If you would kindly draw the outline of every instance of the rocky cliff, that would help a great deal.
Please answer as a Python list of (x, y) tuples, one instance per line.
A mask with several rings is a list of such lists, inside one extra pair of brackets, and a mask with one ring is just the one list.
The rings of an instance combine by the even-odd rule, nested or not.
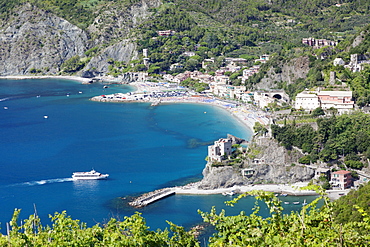
[(256, 86), (257, 89), (269, 89), (277, 87), (276, 82), (287, 82), (287, 84), (291, 84), (295, 82), (298, 78), (305, 78), (309, 71), (309, 57), (299, 57), (290, 60), (287, 62), (282, 62), (278, 65), (278, 69), (273, 67), (268, 70), (265, 76)]
[(83, 71), (90, 71), (93, 69), (97, 74), (106, 73), (109, 65), (107, 60), (122, 61), (127, 62), (137, 57), (135, 41), (130, 38), (132, 30), (145, 20), (152, 14), (149, 9), (153, 7), (157, 7), (162, 3), (158, 0), (143, 0), (131, 5), (125, 5), (113, 4), (100, 13), (89, 27), (83, 30), (64, 19), (57, 16), (49, 11), (42, 10), (28, 3), (18, 7), (8, 20), (0, 23), (0, 75), (23, 75), (35, 73), (50, 74), (57, 74), (62, 70), (62, 66), (64, 62), (73, 57), (78, 56), (82, 58), (86, 57), (85, 52), (94, 47), (99, 47), (98, 52), (89, 58), (89, 62)]
[(25, 4), (18, 9), (17, 14), (12, 17), (7, 23), (3, 23), (0, 30), (0, 75), (22, 75), (30, 73), (34, 69), (45, 71), (51, 73), (57, 73), (60, 69), (60, 65), (66, 60), (77, 55), (82, 56), (89, 46), (87, 33), (63, 19), (43, 10), (34, 7), (29, 4)]
[(246, 159), (240, 163), (232, 166), (221, 166), (215, 167), (210, 163), (208, 163), (203, 171), (203, 175), (204, 177), (200, 183), (199, 188), (205, 189), (226, 188), (236, 185), (242, 185), (268, 183), (281, 184), (308, 181), (314, 177), (314, 170), (305, 166), (298, 165), (298, 160), (302, 155), (299, 150), (287, 150), (279, 145), (275, 140), (268, 138), (258, 138), (251, 143), (248, 151), (246, 154)]

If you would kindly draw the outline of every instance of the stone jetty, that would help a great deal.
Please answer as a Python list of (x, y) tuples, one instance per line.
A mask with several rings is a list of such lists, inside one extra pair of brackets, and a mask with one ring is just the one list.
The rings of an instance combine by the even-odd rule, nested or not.
[(130, 206), (138, 208), (147, 206), (148, 205), (156, 201), (160, 200), (164, 198), (175, 194), (176, 193), (174, 188), (164, 188), (162, 189), (157, 190), (147, 193), (146, 193), (136, 198), (136, 199), (129, 203)]

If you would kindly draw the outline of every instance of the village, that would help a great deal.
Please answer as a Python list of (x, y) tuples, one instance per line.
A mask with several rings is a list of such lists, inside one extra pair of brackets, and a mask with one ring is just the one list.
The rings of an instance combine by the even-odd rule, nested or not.
[[(335, 72), (330, 72), (330, 76), (326, 87), (307, 88), (296, 95), (294, 100), (282, 89), (275, 89), (248, 91), (245, 82), (252, 76), (259, 72), (261, 65), (269, 61), (272, 56), (265, 54), (254, 61), (254, 65), (250, 67), (246, 66), (248, 60), (241, 58), (224, 58), (225, 66), (218, 69), (212, 74), (196, 71), (186, 71), (175, 75), (167, 74), (162, 74), (162, 79), (152, 78), (145, 72), (130, 72), (131, 85), (135, 87), (136, 91), (126, 94), (118, 93), (110, 95), (102, 95), (94, 97), (90, 100), (104, 102), (149, 102), (153, 108), (159, 104), (174, 103), (198, 103), (211, 104), (226, 109), (241, 122), (247, 125), (251, 130), (257, 122), (268, 129), (266, 134), (255, 138), (271, 138), (269, 127), (281, 114), (287, 116), (294, 111), (310, 113), (319, 108), (328, 113), (342, 115), (359, 109), (353, 98), (353, 93), (348, 86), (337, 77)], [(317, 181), (324, 177), (330, 184), (329, 194), (335, 199), (347, 193), (352, 188), (356, 188), (361, 184), (367, 182), (370, 177), (365, 173), (357, 171), (358, 178), (353, 178), (351, 171), (341, 169), (334, 171), (322, 164), (297, 164), (310, 170), (312, 180)], [(233, 138), (221, 138), (208, 147), (207, 164), (227, 162), (235, 150), (234, 145), (239, 143)], [(182, 188), (170, 189), (166, 188), (143, 196), (132, 202), (132, 206), (144, 206), (166, 196), (178, 193), (203, 193), (198, 183)], [(333, 66), (341, 66), (353, 72), (357, 72), (363, 70), (365, 64), (369, 64), (370, 60), (365, 55), (352, 54), (350, 61), (347, 65), (342, 58), (338, 58), (333, 61)], [(301, 40), (303, 44), (317, 49), (336, 46), (337, 43), (329, 40), (308, 38)], [(207, 90), (196, 92), (180, 85), (188, 78), (207, 85)], [(248, 166), (240, 170), (240, 176), (245, 181), (259, 175), (257, 170)], [(247, 164), (280, 165), (273, 159), (267, 160), (263, 158), (248, 159)], [(238, 78), (241, 83), (233, 86), (229, 75), (239, 71), (243, 71)], [(203, 59), (202, 68), (205, 72), (208, 66), (214, 63), (215, 59)], [(287, 185), (287, 187), (279, 193), (300, 194), (297, 190)], [(176, 70), (185, 68), (181, 63), (175, 63), (170, 66), (170, 70)], [(149, 65), (148, 50), (144, 48), (143, 53), (145, 66)], [(159, 36), (166, 36), (173, 35), (173, 31), (160, 31)], [(276, 186), (270, 185), (266, 190), (277, 192)], [(194, 56), (195, 52), (184, 52), (184, 56)], [(275, 112), (274, 105), (282, 109)], [(321, 54), (319, 59), (325, 59), (325, 54)], [(220, 188), (223, 194), (226, 188)], [(209, 190), (204, 193), (216, 193)], [(235, 187), (232, 191), (241, 189)], [(307, 181), (300, 186), (307, 185)], [(247, 191), (251, 189), (249, 184)]]

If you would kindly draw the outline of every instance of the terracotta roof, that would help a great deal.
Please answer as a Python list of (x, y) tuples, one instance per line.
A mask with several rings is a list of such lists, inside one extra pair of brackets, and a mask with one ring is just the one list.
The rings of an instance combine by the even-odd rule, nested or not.
[(351, 174), (351, 172), (349, 171), (342, 170), (338, 171), (332, 173), (334, 174)]

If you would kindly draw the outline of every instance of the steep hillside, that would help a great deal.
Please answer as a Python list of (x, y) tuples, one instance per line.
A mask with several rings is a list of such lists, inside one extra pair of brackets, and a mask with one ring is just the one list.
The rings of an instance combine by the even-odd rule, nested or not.
[(41, 10), (29, 4), (26, 4), (18, 8), (17, 14), (12, 17), (1, 30), (0, 35), (0, 73), (3, 75), (15, 75), (31, 73), (37, 70), (53, 73), (57, 73), (64, 61), (74, 56), (82, 56), (89, 46), (87, 33), (63, 19), (56, 16), (47, 11)]
[[(252, 65), (255, 58), (264, 53), (282, 57), (284, 62), (294, 58), (304, 60), (310, 50), (301, 43), (302, 38), (311, 37), (344, 40), (350, 37), (366, 24), (369, 17), (370, 2), (362, 0), (346, 0), (339, 4), (333, 0), (318, 1), (296, 0), (277, 0), (273, 1), (257, 0), (227, 0), (195, 1), (174, 0), (168, 3), (157, 0), (18, 0), (12, 1), (0, 0), (0, 42), (2, 49), (0, 55), (0, 75), (74, 73), (94, 75), (109, 74), (116, 76), (130, 70), (146, 71), (153, 75), (169, 71), (170, 65), (177, 62), (184, 64), (184, 70), (201, 70), (201, 61), (206, 58), (217, 57), (217, 64), (207, 72), (213, 72), (217, 66), (222, 65), (222, 57), (244, 57)], [(279, 63), (268, 73), (269, 64), (264, 72), (269, 74), (258, 87), (276, 87), (276, 82), (285, 82), (292, 83), (307, 76), (307, 64), (301, 63), (301, 68), (284, 63)], [(141, 49), (148, 49), (149, 67), (143, 66)], [(251, 88), (261, 81), (262, 77), (253, 78), (247, 83)], [(170, 30), (174, 31), (172, 36), (159, 36), (157, 31)], [(184, 52), (193, 52), (197, 55), (192, 57), (183, 56)], [(239, 82), (233, 79), (233, 83)]]
[[(160, 1), (139, 1), (132, 5), (124, 4), (106, 5), (106, 10), (101, 9), (94, 19), (89, 21), (82, 18), (73, 21), (79, 26), (77, 26), (57, 15), (65, 12), (59, 10), (49, 11), (50, 6), (38, 2), (37, 6), (29, 3), (22, 3), (18, 6), (9, 5), (12, 11), (3, 16), (0, 32), (0, 75), (9, 75), (40, 74), (74, 73), (94, 69), (99, 74), (108, 72), (108, 59), (128, 62), (136, 56), (135, 38), (129, 41), (131, 31), (150, 14), (149, 8), (158, 6)], [(75, 15), (62, 15), (69, 19)], [(85, 25), (84, 29), (77, 27)], [(73, 6), (69, 10), (75, 10)], [(36, 6), (45, 7), (42, 9)], [(84, 25), (80, 24), (85, 20)]]

